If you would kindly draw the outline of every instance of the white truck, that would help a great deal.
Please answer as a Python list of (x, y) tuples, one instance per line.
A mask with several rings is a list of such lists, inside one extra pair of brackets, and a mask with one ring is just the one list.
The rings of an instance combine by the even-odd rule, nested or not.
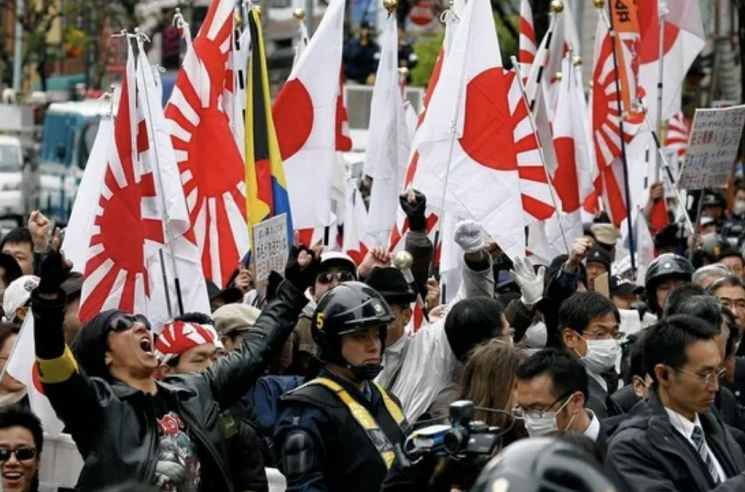
[(77, 192), (78, 186), (97, 132), (100, 118), (109, 111), (109, 104), (95, 100), (86, 100), (78, 102), (52, 103), (47, 110), (43, 125), (39, 168), (41, 189), (39, 208), (49, 217), (66, 224)]

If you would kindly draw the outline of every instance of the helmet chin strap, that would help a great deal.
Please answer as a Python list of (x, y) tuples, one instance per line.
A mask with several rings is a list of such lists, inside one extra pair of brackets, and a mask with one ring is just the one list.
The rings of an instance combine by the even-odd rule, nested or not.
[(367, 364), (359, 366), (354, 366), (347, 363), (345, 368), (351, 371), (358, 380), (363, 381), (369, 381), (373, 379), (382, 371), (383, 367), (381, 364)]

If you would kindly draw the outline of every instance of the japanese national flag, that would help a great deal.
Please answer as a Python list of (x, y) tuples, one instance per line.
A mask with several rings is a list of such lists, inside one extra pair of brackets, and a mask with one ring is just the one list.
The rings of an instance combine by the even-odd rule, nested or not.
[(34, 317), (29, 314), (25, 319), (17, 340), (8, 360), (5, 370), (8, 374), (26, 386), (29, 401), (32, 412), (40, 419), (45, 433), (49, 434), (53, 438), (58, 436), (62, 433), (64, 426), (63, 422), (58, 419), (48, 399), (43, 393), (42, 383), (40, 381), (35, 356)]
[(514, 74), (503, 69), (490, 4), (487, 0), (472, 0), (467, 4), (427, 110), (427, 117), (418, 132), (419, 171), (412, 184), (428, 197), (428, 201), (464, 217), (478, 221), (508, 255), (524, 256), (525, 242), (524, 226), (535, 220), (543, 220), (553, 214), (546, 174), (541, 162), (536, 139), (528, 119), (528, 111)]
[(336, 128), (343, 36), (344, 0), (331, 0), (321, 22), (278, 95), (273, 106), (273, 115), (287, 183), (294, 229), (315, 228), (329, 226), (333, 219), (331, 201), (334, 155), (336, 148)]

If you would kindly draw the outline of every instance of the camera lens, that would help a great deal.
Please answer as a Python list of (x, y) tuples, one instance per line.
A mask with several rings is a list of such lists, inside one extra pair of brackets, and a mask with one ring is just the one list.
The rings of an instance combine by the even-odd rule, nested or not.
[(457, 454), (463, 451), (468, 443), (469, 435), (467, 430), (463, 427), (458, 426), (453, 428), (446, 433), (444, 437), (443, 445), (446, 451), (450, 454)]

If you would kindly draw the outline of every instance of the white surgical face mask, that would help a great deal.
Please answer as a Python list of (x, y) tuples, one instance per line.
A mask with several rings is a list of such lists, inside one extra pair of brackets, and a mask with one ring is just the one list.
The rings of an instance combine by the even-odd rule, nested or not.
[(615, 365), (620, 353), (620, 346), (618, 341), (614, 339), (604, 339), (602, 340), (585, 340), (587, 345), (587, 352), (582, 361), (587, 369), (597, 374), (601, 374)]
[(733, 213), (737, 215), (745, 215), (745, 201), (736, 201), (733, 208)]
[[(559, 430), (556, 420), (556, 415), (564, 409), (574, 395), (570, 395), (560, 408), (555, 412), (551, 411), (543, 412), (540, 417), (532, 417), (526, 414), (524, 420), (524, 424), (529, 435), (529, 437), (537, 437), (544, 436), (552, 432)], [(575, 417), (572, 418), (564, 430), (567, 430), (571, 425)]]

